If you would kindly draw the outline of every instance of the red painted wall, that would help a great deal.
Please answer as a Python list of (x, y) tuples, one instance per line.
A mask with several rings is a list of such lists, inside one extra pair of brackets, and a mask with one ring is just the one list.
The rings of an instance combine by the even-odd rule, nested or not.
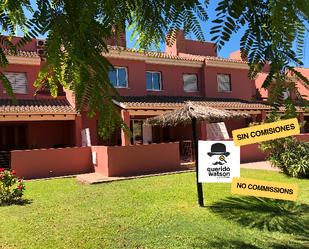
[(172, 46), (166, 46), (166, 52), (170, 54), (177, 55), (181, 53), (182, 53), (207, 56), (217, 56), (217, 53), (216, 48), (214, 43), (210, 42), (204, 42), (192, 40), (185, 39), (184, 32), (179, 30), (176, 36), (176, 39), (173, 44), (170, 45)]
[(63, 147), (74, 146), (75, 139), (70, 131), (74, 129), (73, 121), (37, 121), (35, 122), (28, 122), (28, 144), (29, 148), (50, 148), (56, 145), (63, 145)]
[[(0, 71), (3, 72), (19, 72), (26, 73), (28, 82), (27, 94), (15, 94), (16, 98), (19, 99), (25, 99), (34, 98), (34, 94), (35, 90), (33, 84), (37, 77), (40, 70), (40, 66), (28, 65), (20, 65), (10, 64), (5, 68), (1, 68)], [(0, 84), (0, 98), (9, 98), (7, 94), (4, 91), (2, 84)]]
[[(296, 86), (298, 87), (298, 91), (302, 94), (305, 99), (309, 100), (309, 89), (305, 87), (303, 83), (301, 82), (297, 82)], [(309, 68), (296, 68), (297, 72), (298, 71), (309, 80)]]
[(109, 171), (108, 152), (108, 147), (106, 146), (91, 146), (91, 149), (92, 153), (96, 153), (96, 159), (97, 159), (95, 164), (94, 167), (95, 172), (107, 176), (109, 176)]
[[(259, 148), (259, 144), (248, 144), (250, 145), (245, 145), (240, 147), (241, 158), (241, 162), (243, 163), (259, 161), (263, 161), (267, 155), (267, 153), (262, 152)], [(307, 134), (302, 134), (294, 136), (300, 141), (309, 141), (309, 133), (305, 133)]]
[(90, 118), (88, 117), (86, 112), (83, 112), (82, 115), (82, 129), (89, 128), (90, 132), (90, 137), (92, 146), (93, 145), (97, 145), (98, 144), (98, 140), (97, 123), (98, 117), (96, 116), (92, 118)]
[[(168, 65), (150, 64), (146, 64), (146, 70), (153, 71), (157, 71), (161, 72), (163, 85), (163, 91), (147, 91), (147, 94), (154, 95), (159, 95), (180, 96), (201, 96), (202, 94), (201, 88), (202, 88), (204, 83), (203, 81), (201, 68), (196, 68), (180, 66)], [(198, 80), (198, 92), (185, 92), (183, 89), (183, 74), (197, 74)], [(146, 77), (144, 83), (144, 87), (146, 90)]]
[(112, 177), (121, 176), (129, 176), (169, 171), (180, 170), (179, 145), (178, 143), (168, 143), (164, 144), (152, 144), (146, 145), (124, 146), (114, 146), (110, 147), (96, 146), (92, 147), (94, 152), (97, 152), (97, 164), (94, 168), (96, 172)]
[(263, 152), (259, 149), (259, 144), (248, 144), (250, 145), (245, 145), (240, 147), (240, 153), (241, 163), (243, 163), (261, 161), (265, 160), (265, 158), (267, 154)]
[(75, 147), (74, 148), (46, 149), (17, 151), (11, 151), (11, 165), (12, 169), (16, 170), (17, 176), (27, 179), (50, 177), (70, 175), (85, 173), (92, 171), (91, 147)]
[(109, 58), (110, 63), (114, 66), (128, 67), (127, 68), (128, 72), (128, 88), (118, 88), (118, 91), (120, 95), (129, 96), (139, 96), (146, 95), (146, 65), (144, 61), (136, 60), (119, 59)]
[[(128, 73), (128, 88), (117, 88), (120, 95), (125, 96), (134, 96), (157, 95), (182, 96), (202, 96), (200, 89), (204, 88), (203, 87), (203, 77), (201, 68), (196, 68), (180, 66), (172, 65), (150, 64), (146, 64), (145, 61), (132, 60), (122, 59), (118, 59), (110, 58), (109, 61), (115, 66), (127, 67)], [(146, 91), (146, 71), (157, 71), (161, 72), (162, 78), (163, 87), (163, 91)], [(198, 83), (199, 91), (195, 92), (184, 92), (183, 87), (183, 74), (198, 74)]]
[(248, 127), (249, 121), (249, 120), (243, 118), (241, 119), (233, 119), (224, 121), (225, 124), (230, 138), (231, 136), (232, 138), (232, 131), (236, 129), (240, 129), (243, 128)]
[[(27, 94), (15, 94), (16, 98), (19, 99), (31, 99), (48, 98), (52, 98), (49, 93), (38, 93), (35, 97), (34, 94), (36, 89), (33, 85), (35, 80), (36, 80), (42, 66), (43, 66), (44, 62), (45, 61), (41, 61), (40, 65), (28, 65), (14, 64), (10, 64), (5, 68), (1, 68), (0, 71), (3, 72), (19, 72), (26, 73), (27, 75), (28, 85), (27, 90)], [(37, 39), (33, 39), (30, 43), (27, 44), (23, 47), (19, 49), (23, 51), (28, 51), (37, 52), (38, 47), (37, 46)], [(2, 84), (0, 84), (0, 98), (9, 98), (9, 97), (4, 91)], [(21, 37), (13, 37), (13, 43), (16, 43), (15, 44), (19, 41)], [(59, 95), (61, 94), (62, 95), (62, 89), (59, 89)], [(64, 96), (58, 96), (58, 98), (65, 98)]]
[[(246, 69), (219, 68), (217, 67), (208, 67), (206, 66), (204, 70), (205, 86), (205, 91), (204, 95), (209, 97), (230, 98), (238, 98), (246, 100), (250, 100), (253, 95), (254, 95), (255, 91), (255, 85), (254, 81), (248, 78), (248, 70)], [(218, 92), (217, 74), (231, 74), (231, 78), (232, 92)]]
[[(248, 69), (238, 69), (222, 68), (205, 66), (201, 68), (196, 68), (172, 65), (148, 64), (142, 61), (138, 61), (122, 59), (108, 59), (115, 66), (120, 66), (127, 67), (128, 71), (128, 88), (118, 88), (119, 95), (128, 96), (162, 95), (173, 96), (203, 96), (225, 98), (238, 98), (246, 100), (250, 100), (255, 93), (255, 85), (254, 81), (248, 78)], [(153, 71), (159, 71), (162, 75), (163, 91), (146, 91), (146, 70)], [(183, 89), (183, 74), (198, 74), (198, 92), (185, 92)], [(218, 92), (217, 74), (231, 74), (232, 92), (226, 93)]]

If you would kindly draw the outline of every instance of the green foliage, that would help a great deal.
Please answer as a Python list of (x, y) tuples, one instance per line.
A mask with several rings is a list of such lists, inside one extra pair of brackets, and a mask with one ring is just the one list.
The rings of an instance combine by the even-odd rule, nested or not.
[(256, 101), (261, 101), (262, 100), (262, 96), (258, 88), (256, 88), (256, 92), (251, 98), (251, 100)]
[[(88, 1), (80, 1), (70, 0), (58, 1), (36, 0), (38, 10), (33, 12), (33, 16), (26, 23), (22, 22), (27, 28), (25, 35), (16, 46), (22, 46), (38, 35), (47, 35), (45, 50), (47, 61), (34, 85), (38, 88), (48, 80), (52, 95), (56, 97), (58, 85), (74, 91), (78, 111), (87, 111), (90, 117), (98, 113), (99, 121), (99, 134), (106, 138), (116, 129), (120, 127), (128, 131), (111, 99), (119, 99), (119, 95), (109, 81), (107, 72), (113, 67), (103, 55), (109, 51), (106, 44), (107, 38), (120, 36), (125, 27), (125, 23), (134, 29), (133, 34), (138, 35), (137, 44), (140, 48), (147, 48), (154, 44), (158, 44), (165, 40), (165, 34), (173, 30), (185, 29), (186, 32), (192, 31), (198, 39), (204, 39), (199, 20), (206, 21), (207, 15), (204, 6), (197, 0), (183, 1), (104, 1), (100, 0)], [(176, 37), (171, 36), (170, 42)]]
[(289, 176), (303, 178), (309, 178), (309, 142), (304, 142), (298, 141), (296, 138), (290, 137), (284, 138), (274, 140), (270, 142), (263, 142), (260, 148), (264, 151), (269, 153), (268, 158), (272, 165), (282, 170), (282, 172)]
[[(212, 22), (216, 25), (210, 30), (213, 35), (212, 40), (215, 41), (219, 49), (221, 48), (230, 40), (231, 36), (242, 28), (246, 30), (240, 41), (240, 47), (242, 59), (248, 60), (250, 68), (249, 75), (252, 79), (260, 72), (268, 62), (270, 66), (270, 71), (263, 84), (263, 88), (267, 88), (278, 75), (282, 75), (288, 70), (294, 70), (291, 65), (302, 65), (301, 59), (303, 58), (304, 52), (307, 27), (309, 19), (309, 0), (304, 0), (300, 1), (284, 0), (271, 1), (249, 0), (240, 1), (230, 0), (223, 0), (218, 3), (217, 12), (217, 18)], [(299, 78), (308, 86), (309, 82), (305, 77), (298, 73)], [(296, 49), (293, 48), (295, 42)]]
[(20, 202), (23, 195), (23, 193), (25, 189), (25, 185), (23, 180), (17, 178), (14, 170), (10, 170), (2, 168), (0, 168), (0, 206), (3, 205), (9, 205), (11, 204)]
[[(267, 160), (269, 160), (272, 165), (282, 170), (283, 173), (289, 176), (303, 178), (309, 178), (309, 143), (300, 141), (293, 137), (286, 137), (282, 138), (273, 140), (260, 143), (260, 149), (263, 151), (268, 153)], [(274, 107), (268, 116), (266, 121), (267, 123), (278, 121), (282, 119), (286, 119), (298, 117), (295, 106), (290, 97), (282, 102), (285, 109), (284, 113), (280, 116), (278, 113), (278, 107), (276, 106)], [(301, 128), (304, 124), (300, 124)], [(281, 85), (277, 84), (276, 87)]]
[[(177, 30), (184, 29), (185, 33), (192, 33), (200, 40), (204, 40), (204, 35), (200, 24), (208, 19), (207, 10), (209, 1), (189, 0), (185, 1), (173, 0), (146, 1), (142, 0), (121, 0), (117, 1), (105, 0), (82, 1), (70, 0), (53, 1), (49, 0), (36, 0), (36, 10), (31, 9), (30, 0), (7, 0), (0, 3), (0, 23), (2, 30), (11, 36), (16, 34), (17, 28), (23, 29), (25, 35), (14, 47), (9, 38), (0, 37), (0, 66), (5, 67), (8, 63), (3, 49), (9, 49), (14, 53), (33, 38), (42, 35), (47, 35), (46, 50), (47, 62), (41, 72), (34, 86), (39, 87), (48, 81), (52, 95), (56, 95), (58, 86), (62, 86), (75, 92), (78, 111), (87, 111), (91, 117), (98, 112), (100, 136), (107, 137), (120, 127), (127, 128), (122, 121), (117, 110), (111, 100), (120, 98), (108, 78), (108, 71), (112, 67), (104, 55), (109, 51), (106, 44), (107, 38), (120, 36), (126, 25), (132, 29), (132, 36), (136, 38), (136, 46), (141, 49), (149, 49), (153, 44), (157, 46), (167, 38), (166, 42), (171, 45), (175, 40)], [(306, 31), (306, 24), (309, 18), (309, 0), (296, 1), (288, 0), (269, 1), (247, 0), (243, 1), (227, 0), (220, 0), (216, 9), (217, 18), (213, 21), (216, 25), (212, 28), (211, 33), (219, 49), (231, 38), (232, 34), (238, 31), (243, 27), (248, 28), (240, 41), (242, 58), (247, 58), (250, 66), (250, 77), (255, 77), (268, 61), (270, 65), (270, 72), (263, 85), (265, 89), (275, 80), (285, 74), (287, 69), (293, 71), (292, 64), (301, 64), (300, 60), (303, 54)], [(0, 79), (9, 95), (13, 96), (11, 85), (0, 72)], [(297, 77), (308, 85), (308, 80), (298, 72)], [(33, 14), (30, 18), (26, 18), (25, 13), (26, 8)], [(295, 53), (292, 45), (295, 41), (297, 46)]]

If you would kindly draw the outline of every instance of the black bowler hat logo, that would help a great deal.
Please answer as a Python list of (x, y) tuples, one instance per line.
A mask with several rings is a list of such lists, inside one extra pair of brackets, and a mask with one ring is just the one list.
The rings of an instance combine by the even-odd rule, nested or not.
[(211, 152), (206, 153), (210, 156), (210, 157), (214, 155), (222, 155), (226, 156), (226, 157), (230, 155), (230, 153), (226, 151), (226, 146), (222, 143), (214, 143), (211, 147)]

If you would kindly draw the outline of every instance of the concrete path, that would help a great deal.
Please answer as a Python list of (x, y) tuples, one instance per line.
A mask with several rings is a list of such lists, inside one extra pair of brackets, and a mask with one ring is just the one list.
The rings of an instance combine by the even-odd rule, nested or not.
[(276, 172), (281, 171), (278, 168), (272, 167), (270, 163), (267, 161), (259, 161), (261, 162), (257, 162), (243, 163), (241, 164), (241, 168), (254, 169), (267, 170), (274, 171), (278, 171)]
[(192, 172), (195, 170), (193, 169), (187, 169), (185, 170), (177, 171), (160, 173), (154, 174), (143, 175), (124, 177), (108, 177), (98, 173), (92, 173), (77, 175), (76, 177), (77, 181), (83, 184), (92, 184), (108, 182), (124, 180), (134, 179), (150, 177), (156, 176), (160, 176), (167, 175), (185, 173)]
[[(154, 174), (136, 176), (124, 177), (107, 177), (101, 174), (97, 173), (92, 173), (77, 175), (76, 177), (77, 181), (83, 184), (93, 184), (109, 182), (124, 180), (135, 179), (149, 177), (167, 175), (183, 173), (192, 172), (195, 170), (193, 169), (189, 169), (185, 170), (172, 172), (169, 172)], [(276, 168), (271, 167), (270, 163), (266, 161), (260, 161), (262, 162), (243, 163), (241, 164), (241, 168), (254, 169), (267, 170), (276, 171), (280, 171)]]

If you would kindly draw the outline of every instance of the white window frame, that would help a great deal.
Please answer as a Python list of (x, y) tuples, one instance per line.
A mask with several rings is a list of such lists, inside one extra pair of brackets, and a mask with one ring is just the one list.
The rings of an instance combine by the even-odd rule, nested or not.
[[(147, 89), (147, 77), (146, 80), (146, 90), (149, 91), (161, 91), (163, 90), (162, 81), (162, 73), (159, 71), (146, 71), (146, 76), (147, 74), (147, 73), (151, 73), (152, 77), (151, 75), (151, 83), (152, 87), (151, 89)], [(154, 86), (153, 81), (153, 74), (155, 73), (159, 73), (159, 83), (160, 89), (154, 89), (153, 84)]]
[(118, 83), (119, 85), (118, 71), (117, 69), (125, 69), (126, 75), (126, 86), (122, 86), (116, 85), (113, 87), (118, 88), (128, 88), (128, 71), (127, 67), (114, 66), (114, 70), (116, 70), (116, 83)]
[[(222, 73), (218, 73), (217, 76), (217, 86), (218, 92), (220, 92), (231, 93), (232, 91), (231, 75), (232, 74)], [(227, 90), (223, 90), (219, 88), (221, 87), (219, 87), (221, 82), (219, 82), (219, 76), (222, 75), (227, 75), (229, 78), (229, 88), (231, 89)]]
[[(15, 83), (10, 82), (10, 83), (12, 87), (13, 93), (18, 94), (28, 94), (28, 80), (27, 73), (25, 72), (20, 72), (10, 71), (6, 71), (2, 73), (7, 77), (6, 73), (7, 74), (24, 74), (25, 76), (26, 81), (25, 86), (25, 91), (23, 92), (16, 92), (16, 90), (14, 90), (14, 86), (12, 85)], [(3, 92), (6, 93), (5, 89)]]
[[(199, 91), (198, 80), (198, 75), (195, 73), (184, 73), (182, 74), (183, 86), (183, 91), (186, 92), (197, 92)], [(185, 90), (185, 85), (184, 76), (186, 75), (195, 75), (196, 77), (196, 90), (190, 91)]]

